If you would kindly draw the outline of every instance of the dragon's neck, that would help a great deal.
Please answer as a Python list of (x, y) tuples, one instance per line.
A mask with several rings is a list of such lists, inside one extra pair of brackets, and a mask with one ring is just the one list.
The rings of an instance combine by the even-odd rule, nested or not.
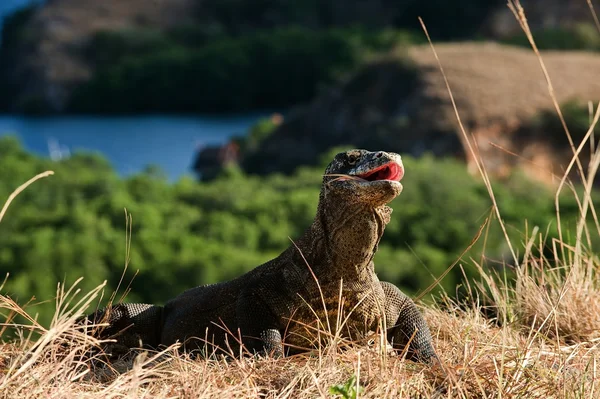
[(353, 203), (334, 196), (320, 199), (315, 220), (301, 241), (307, 255), (306, 259), (319, 280), (337, 281), (341, 278), (345, 281), (360, 280), (365, 278), (365, 274), (373, 274), (373, 265), (372, 260), (384, 231), (385, 225), (389, 222), (391, 210), (388, 206), (381, 206), (375, 208)]

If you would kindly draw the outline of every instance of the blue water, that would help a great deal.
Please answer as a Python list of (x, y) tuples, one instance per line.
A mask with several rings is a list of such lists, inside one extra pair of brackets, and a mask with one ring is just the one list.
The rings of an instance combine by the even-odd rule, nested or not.
[(37, 118), (0, 115), (0, 137), (9, 134), (17, 135), (25, 147), (32, 152), (47, 156), (67, 156), (77, 150), (98, 151), (108, 158), (119, 173), (124, 176), (141, 171), (149, 164), (158, 165), (165, 171), (172, 181), (186, 174), (192, 174), (191, 167), (197, 149), (205, 145), (224, 143), (233, 136), (244, 135), (255, 122), (266, 114), (237, 115), (239, 116), (206, 117), (137, 116), (133, 117), (65, 117)]

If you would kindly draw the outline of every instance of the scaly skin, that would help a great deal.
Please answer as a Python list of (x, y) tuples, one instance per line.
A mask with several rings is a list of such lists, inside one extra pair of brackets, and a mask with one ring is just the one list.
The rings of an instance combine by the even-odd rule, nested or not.
[(240, 353), (240, 342), (251, 352), (260, 352), (275, 356), (282, 356), (314, 348), (318, 341), (317, 327), (334, 332), (339, 329), (342, 336), (358, 340), (385, 322), (388, 340), (397, 351), (406, 351), (408, 359), (430, 362), (436, 359), (429, 329), (413, 302), (394, 285), (379, 281), (374, 270), (373, 257), (392, 211), (385, 205), (402, 192), (401, 178), (404, 172), (400, 156), (393, 153), (352, 150), (337, 155), (325, 171), (317, 212), (313, 223), (300, 238), (276, 258), (231, 281), (189, 289), (169, 302), (164, 307), (134, 304), (121, 304), (93, 315), (89, 319), (98, 320), (106, 314), (112, 327), (109, 332), (99, 333), (101, 337), (113, 336), (117, 325), (122, 326), (129, 324), (131, 328), (116, 335), (117, 345), (129, 348), (134, 340), (146, 346), (155, 347), (181, 342), (187, 351), (221, 351), (236, 354)]

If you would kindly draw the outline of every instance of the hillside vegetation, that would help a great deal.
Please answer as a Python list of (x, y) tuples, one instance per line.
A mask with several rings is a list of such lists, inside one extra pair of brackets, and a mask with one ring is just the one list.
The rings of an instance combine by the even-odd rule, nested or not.
[(288, 107), (313, 98), (322, 86), (330, 84), (356, 69), (373, 52), (390, 50), (394, 46), (419, 41), (408, 32), (389, 29), (377, 31), (356, 28), (344, 29), (335, 28), (319, 31), (295, 27), (250, 33), (242, 37), (224, 36), (216, 40), (204, 38), (200, 27), (189, 27), (166, 33), (146, 29), (100, 32), (94, 36), (89, 46), (92, 61), (97, 67), (97, 72), (91, 80), (76, 89), (68, 107), (71, 112), (127, 113), (150, 112), (236, 112), (259, 109)]
[[(0, 226), (0, 269), (10, 274), (3, 291), (23, 304), (33, 297), (44, 301), (54, 296), (57, 280), (68, 285), (83, 275), (82, 288), (87, 291), (107, 279), (109, 292), (117, 287), (125, 262), (126, 226), (124, 208), (132, 216), (130, 262), (124, 278), (127, 283), (134, 277), (127, 300), (160, 303), (193, 286), (231, 279), (274, 257), (282, 251), (310, 225), (315, 214), (322, 171), (333, 155), (327, 154), (319, 167), (299, 169), (293, 176), (274, 175), (263, 177), (248, 176), (233, 167), (215, 181), (199, 183), (187, 177), (171, 184), (154, 168), (129, 178), (120, 178), (104, 158), (98, 155), (81, 153), (58, 163), (27, 153), (15, 138), (2, 138), (0, 142), (0, 169), (4, 177), (0, 186), (0, 198), (4, 198), (28, 177), (48, 169), (55, 170), (55, 176), (37, 183), (36, 190), (24, 192), (13, 205)], [(491, 203), (482, 182), (468, 175), (462, 163), (448, 159), (439, 161), (427, 156), (419, 159), (404, 157), (407, 172), (402, 195), (391, 204), (394, 212), (375, 259), (379, 277), (393, 282), (412, 294), (420, 292), (431, 284), (467, 247), (491, 213)], [(553, 195), (550, 191), (516, 175), (495, 189), (511, 237), (520, 238), (528, 226), (537, 226), (557, 238)], [(464, 258), (480, 259), (485, 240), (486, 265), (494, 267), (504, 260), (511, 261), (499, 228), (491, 228)], [(571, 195), (562, 200), (563, 229), (570, 230), (579, 210)], [(456, 268), (441, 283), (450, 292), (465, 292), (458, 287), (463, 271)], [(40, 321), (47, 324), (52, 305), (47, 303), (35, 308), (40, 314)], [(466, 265), (467, 278), (474, 277), (474, 267)]]

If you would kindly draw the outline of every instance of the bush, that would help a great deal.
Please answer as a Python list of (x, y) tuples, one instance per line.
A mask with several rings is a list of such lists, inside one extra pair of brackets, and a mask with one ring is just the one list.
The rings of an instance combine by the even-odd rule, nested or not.
[(423, 17), (435, 39), (444, 40), (462, 38), (479, 31), (482, 23), (490, 13), (503, 6), (503, 0), (465, 0), (458, 2), (443, 0), (433, 0), (373, 1), (356, 0), (334, 1), (304, 0), (273, 1), (263, 0), (250, 2), (242, 0), (205, 0), (197, 7), (200, 18), (216, 21), (227, 30), (235, 34), (246, 33), (256, 28), (275, 27), (295, 25), (320, 29), (335, 27), (347, 27), (353, 24), (359, 24), (373, 28), (392, 27), (411, 30), (422, 36), (422, 30), (417, 17)]
[(262, 141), (271, 135), (283, 121), (282, 116), (278, 114), (274, 114), (270, 117), (262, 118), (251, 127), (245, 136), (236, 138), (236, 142), (240, 145), (240, 151), (243, 153), (257, 149)]
[(354, 70), (370, 52), (387, 50), (394, 46), (408, 43), (414, 37), (406, 33), (389, 30), (377, 32), (357, 28), (344, 30), (336, 29), (321, 32), (298, 28), (287, 28), (268, 32), (259, 32), (238, 38), (223, 38), (205, 46), (193, 47), (182, 45), (154, 32), (104, 33), (97, 35), (94, 44), (95, 61), (100, 67), (92, 80), (75, 91), (69, 107), (72, 112), (225, 112), (280, 108), (308, 100), (315, 96), (319, 88)]
[(12, 107), (19, 88), (17, 83), (14, 78), (11, 64), (18, 55), (21, 48), (30, 48), (34, 43), (36, 39), (28, 22), (33, 16), (39, 5), (33, 3), (4, 17), (1, 30), (0, 53), (0, 109), (9, 109)]
[(480, 31), (482, 24), (489, 15), (505, 4), (504, 0), (465, 0), (458, 2), (443, 0), (431, 0), (427, 1), (415, 0), (408, 0), (396, 3), (399, 10), (393, 22), (395, 26), (414, 31), (422, 34), (422, 29), (417, 17), (422, 17), (433, 40), (448, 40), (467, 39)]
[(117, 31), (100, 31), (93, 36), (87, 48), (85, 56), (97, 68), (106, 68), (121, 62), (126, 58), (131, 57), (138, 57), (150, 55), (157, 52), (165, 51), (177, 46), (177, 43), (169, 39), (163, 32), (153, 29), (134, 29), (130, 28)]
[[(546, 50), (581, 50), (600, 51), (600, 36), (595, 26), (591, 24), (578, 24), (571, 28), (550, 28), (533, 32), (536, 44), (539, 49)], [(503, 43), (530, 48), (530, 44), (527, 37), (521, 33), (503, 40)]]
[[(552, 144), (558, 148), (567, 148), (569, 144), (563, 126), (558, 116), (554, 110), (543, 110), (522, 125), (518, 134), (523, 137), (528, 136), (536, 136), (543, 140)], [(590, 111), (587, 104), (577, 100), (573, 100), (565, 103), (561, 104), (561, 111), (570, 133), (573, 140), (576, 144), (580, 143), (589, 129), (593, 115), (590, 115)], [(598, 129), (595, 129), (596, 138)]]
[(4, 17), (1, 32), (1, 43), (0, 47), (4, 50), (12, 48), (19, 44), (30, 44), (32, 37), (27, 27), (28, 22), (40, 6), (38, 4), (32, 3)]
[(199, 48), (209, 44), (218, 40), (229, 38), (230, 36), (218, 22), (213, 23), (182, 24), (171, 28), (165, 33), (171, 41), (188, 48)]

